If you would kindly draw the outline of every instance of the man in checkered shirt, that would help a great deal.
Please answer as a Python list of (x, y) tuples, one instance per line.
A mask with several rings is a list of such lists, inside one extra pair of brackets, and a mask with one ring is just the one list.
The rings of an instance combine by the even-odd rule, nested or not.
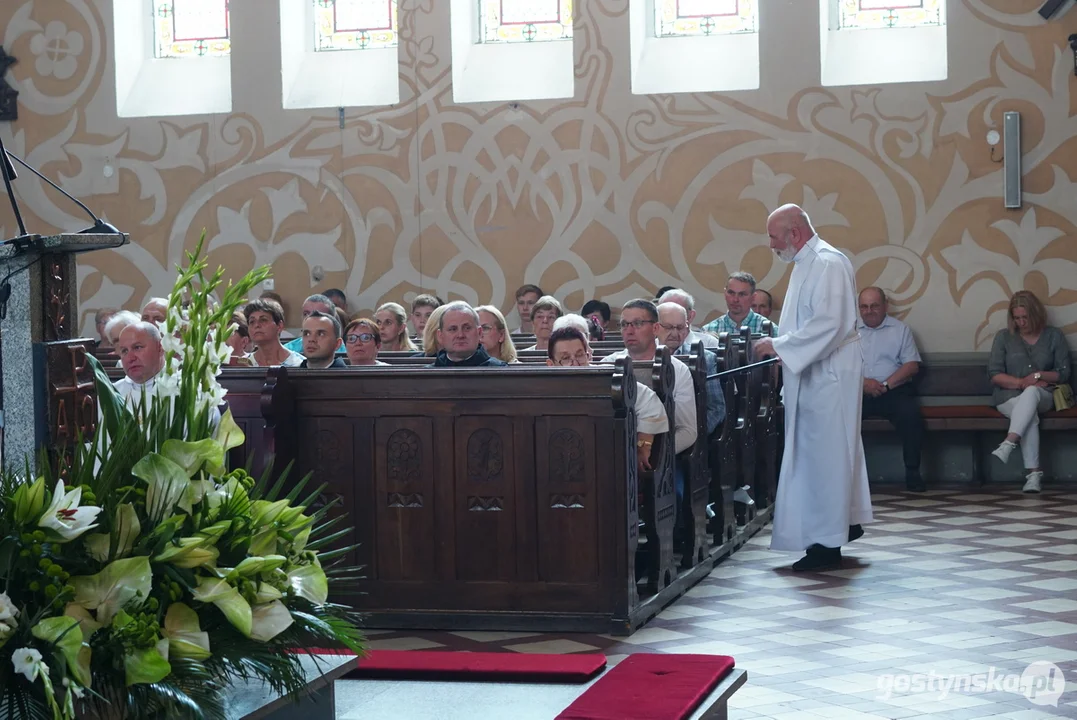
[[(748, 326), (753, 334), (762, 334), (762, 323), (768, 319), (751, 310), (752, 297), (756, 288), (755, 278), (748, 272), (739, 271), (732, 274), (727, 281), (725, 296), (727, 307), (727, 313), (704, 326), (703, 330), (718, 335), (723, 332), (737, 334), (741, 326)], [(772, 334), (777, 336), (777, 325), (772, 326)]]

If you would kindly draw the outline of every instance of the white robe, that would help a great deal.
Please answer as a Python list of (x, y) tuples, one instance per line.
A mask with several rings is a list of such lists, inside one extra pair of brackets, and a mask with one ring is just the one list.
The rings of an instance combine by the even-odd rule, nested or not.
[(797, 253), (779, 324), (780, 334), (772, 343), (783, 364), (785, 419), (785, 448), (777, 491), (771, 549), (800, 552), (817, 543), (827, 547), (840, 547), (848, 542), (849, 526), (873, 521), (861, 430), (863, 357), (855, 327), (857, 318), (855, 273), (848, 258), (816, 235)]

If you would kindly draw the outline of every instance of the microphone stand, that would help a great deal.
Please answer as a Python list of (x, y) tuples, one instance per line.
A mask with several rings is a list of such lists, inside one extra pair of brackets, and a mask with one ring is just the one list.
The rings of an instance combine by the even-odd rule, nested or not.
[(775, 356), (765, 360), (709, 375), (705, 379), (710, 380), (733, 374), (747, 372), (781, 362), (779, 357)]

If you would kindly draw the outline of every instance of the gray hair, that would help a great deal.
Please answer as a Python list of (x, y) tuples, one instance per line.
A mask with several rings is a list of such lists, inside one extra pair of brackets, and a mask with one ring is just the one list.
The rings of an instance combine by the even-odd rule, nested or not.
[(324, 313), (320, 311), (314, 311), (304, 319), (304, 322), (309, 319), (314, 318), (326, 318), (330, 320), (333, 326), (336, 338), (338, 339), (342, 337), (342, 324), (335, 312), (332, 314)]
[(454, 301), (442, 306), (442, 312), (438, 320), (438, 330), (444, 330), (444, 319), (447, 314), (451, 312), (461, 312), (469, 315), (474, 321), (477, 327), (480, 323), (477, 311), (465, 301)]
[(164, 297), (151, 297), (142, 307), (142, 309), (152, 304), (158, 304), (168, 308), (169, 304), (169, 299)]
[(694, 310), (694, 300), (693, 296), (684, 290), (678, 288), (672, 289), (663, 294), (658, 300), (660, 305), (670, 302), (681, 304), (677, 302), (678, 299), (682, 301), (684, 309), (689, 312)]
[(572, 313), (564, 315), (555, 320), (552, 330), (555, 331), (565, 327), (573, 327), (580, 330), (585, 337), (589, 337), (590, 331), (588, 322), (582, 315)]
[(135, 323), (141, 322), (141, 316), (137, 313), (127, 310), (122, 310), (115, 313), (106, 324), (104, 330), (105, 338), (111, 343), (114, 332), (118, 335), (125, 328)]
[(304, 301), (304, 303), (310, 302), (322, 304), (329, 308), (333, 308), (335, 305), (330, 298), (323, 294), (314, 294), (307, 297)]
[(660, 313), (664, 309), (669, 310), (674, 309), (678, 310), (687, 322), (688, 313), (686, 309), (680, 304), (673, 302), (664, 302), (657, 305), (657, 309)]
[(131, 328), (144, 332), (152, 338), (155, 342), (160, 343), (162, 335), (159, 328), (156, 324), (139, 319), (138, 321), (128, 324), (123, 330)]
[(738, 271), (731, 274), (728, 279), (730, 280), (734, 280), (745, 283), (750, 285), (752, 292), (754, 292), (756, 288), (756, 281), (753, 275), (745, 271)]

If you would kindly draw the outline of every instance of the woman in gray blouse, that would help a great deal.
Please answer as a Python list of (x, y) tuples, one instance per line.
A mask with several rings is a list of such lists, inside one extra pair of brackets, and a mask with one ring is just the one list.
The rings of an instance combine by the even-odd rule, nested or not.
[(1043, 474), (1039, 458), (1039, 414), (1052, 408), (1052, 392), (1054, 385), (1068, 382), (1070, 375), (1070, 354), (1064, 334), (1057, 328), (1046, 325), (1046, 312), (1043, 304), (1031, 291), (1018, 291), (1011, 299), (1008, 311), (1008, 329), (1000, 331), (995, 337), (987, 369), (994, 387), (993, 400), (999, 411), (1010, 419), (1009, 431), (1005, 439), (992, 454), (1005, 463), (1016, 446), (1020, 444), (1027, 475), (1023, 491), (1027, 493), (1039, 493)]

